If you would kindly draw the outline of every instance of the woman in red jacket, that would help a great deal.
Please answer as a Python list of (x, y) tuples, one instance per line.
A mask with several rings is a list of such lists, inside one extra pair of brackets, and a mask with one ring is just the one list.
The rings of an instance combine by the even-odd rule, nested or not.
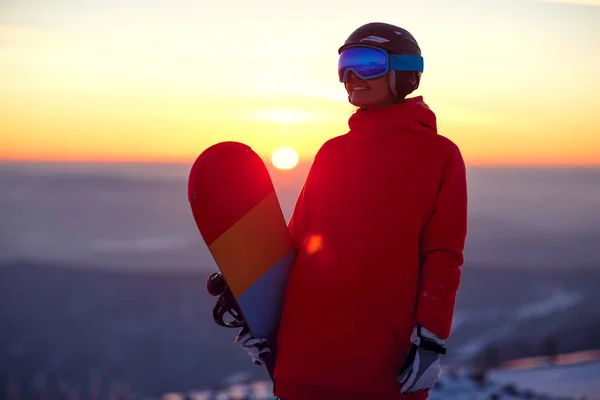
[[(419, 85), (423, 64), (420, 48), (411, 34), (400, 27), (381, 23), (368, 23), (354, 31), (339, 50), (339, 78), (348, 92), (348, 101), (358, 108), (349, 120), (349, 132), (327, 141), (317, 153), (296, 204), (288, 227), (298, 250), (297, 260), (290, 273), (277, 341), (274, 393), (283, 400), (358, 399), (425, 399), (438, 378), (440, 357), (445, 353), (445, 341), (450, 334), (456, 294), (459, 286), (467, 226), (467, 195), (465, 163), (455, 143), (437, 133), (436, 117), (421, 97), (407, 98)], [(266, 341), (242, 333), (236, 340), (260, 363)]]

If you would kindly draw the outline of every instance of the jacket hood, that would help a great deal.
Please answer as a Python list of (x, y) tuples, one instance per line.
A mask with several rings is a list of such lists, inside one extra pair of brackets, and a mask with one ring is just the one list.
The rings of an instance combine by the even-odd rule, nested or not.
[(350, 130), (350, 134), (396, 133), (400, 131), (418, 132), (425, 129), (431, 132), (437, 133), (437, 123), (435, 114), (423, 100), (422, 96), (407, 99), (402, 103), (396, 104), (386, 108), (369, 110), (363, 109), (358, 109), (349, 119), (348, 123)]

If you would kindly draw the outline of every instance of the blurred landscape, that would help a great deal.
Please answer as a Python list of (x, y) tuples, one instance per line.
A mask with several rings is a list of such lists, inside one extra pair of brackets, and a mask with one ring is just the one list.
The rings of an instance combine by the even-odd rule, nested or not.
[[(187, 174), (191, 165), (59, 163), (4, 163), (0, 165), (0, 377), (2, 390), (19, 390), (23, 396), (41, 386), (96, 393), (97, 398), (107, 398), (110, 387), (147, 396), (227, 385), (236, 380), (268, 379), (263, 369), (253, 366), (244, 352), (232, 344), (236, 331), (222, 328), (212, 322), (213, 299), (205, 291), (205, 277), (216, 268), (196, 229), (187, 201)], [(491, 366), (526, 357), (597, 349), (600, 332), (600, 251), (600, 168), (509, 168), (469, 167), (470, 216), (466, 258), (446, 364), (460, 366)], [(288, 218), (308, 168), (306, 164), (289, 171), (271, 170), (284, 212)]]

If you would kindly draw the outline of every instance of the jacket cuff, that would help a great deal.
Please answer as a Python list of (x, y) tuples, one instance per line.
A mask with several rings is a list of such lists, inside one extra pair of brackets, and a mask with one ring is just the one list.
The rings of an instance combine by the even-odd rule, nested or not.
[(420, 327), (420, 336), (428, 339), (432, 340), (441, 345), (445, 345), (445, 340), (442, 339), (429, 330), (422, 326), (418, 326)]
[(445, 341), (422, 326), (418, 324), (414, 329), (411, 335), (411, 342), (417, 346), (429, 351), (440, 354), (446, 354)]

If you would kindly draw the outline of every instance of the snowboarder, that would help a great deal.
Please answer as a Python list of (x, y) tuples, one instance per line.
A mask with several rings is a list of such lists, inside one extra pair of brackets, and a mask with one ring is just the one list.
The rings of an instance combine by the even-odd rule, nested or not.
[[(369, 23), (356, 29), (339, 49), (338, 74), (348, 94), (348, 101), (358, 108), (349, 119), (349, 132), (328, 141), (318, 151), (295, 205), (288, 227), (299, 254), (290, 274), (277, 341), (274, 394), (284, 400), (311, 399), (425, 399), (438, 378), (440, 358), (446, 353), (445, 342), (450, 334), (456, 295), (459, 286), (467, 228), (467, 199), (466, 168), (459, 148), (450, 140), (437, 132), (436, 117), (421, 97), (407, 98), (419, 85), (424, 63), (415, 37), (405, 29), (385, 23)], [(259, 365), (263, 354), (269, 354), (267, 341), (251, 336), (247, 330), (241, 330), (236, 339)]]

